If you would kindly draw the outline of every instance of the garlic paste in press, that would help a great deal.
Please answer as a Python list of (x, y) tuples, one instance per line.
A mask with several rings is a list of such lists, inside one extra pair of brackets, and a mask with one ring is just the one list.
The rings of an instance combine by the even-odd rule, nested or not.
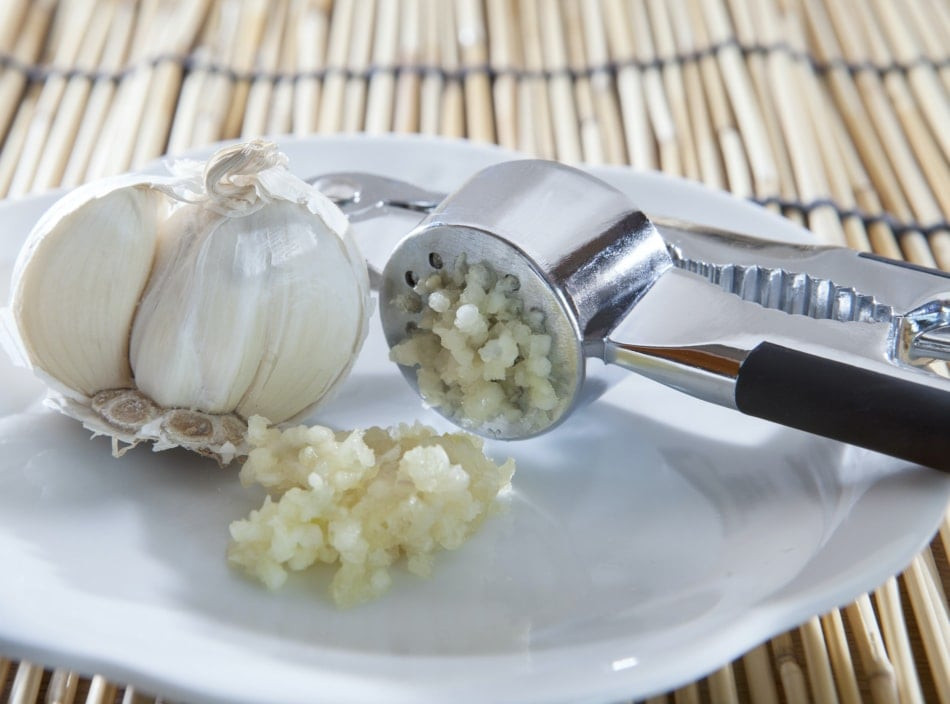
[(346, 216), (321, 193), (288, 171), (286, 157), (271, 143), (260, 140), (219, 149), (206, 164), (178, 162), (171, 176), (125, 175), (83, 186), (57, 202), (34, 227), (16, 263), (7, 328), (17, 353), (50, 387), (49, 403), (96, 433), (111, 435), (116, 456), (143, 440), (154, 441), (155, 450), (181, 446), (226, 462), (245, 453), (246, 418), (258, 413), (277, 423), (301, 416), (326, 397), (348, 373), (365, 338), (370, 307), (367, 267), (348, 231)]

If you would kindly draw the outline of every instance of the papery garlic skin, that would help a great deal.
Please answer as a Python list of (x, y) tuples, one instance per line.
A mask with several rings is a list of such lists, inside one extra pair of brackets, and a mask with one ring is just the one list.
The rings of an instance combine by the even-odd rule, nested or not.
[(54, 205), (30, 235), (15, 269), (12, 308), (20, 345), (31, 366), (55, 388), (50, 403), (96, 432), (113, 436), (115, 454), (121, 454), (118, 442), (154, 441), (156, 450), (180, 445), (226, 462), (244, 452), (245, 419), (256, 412), (281, 422), (301, 415), (326, 398), (353, 365), (367, 331), (370, 306), (367, 268), (350, 235), (345, 215), (318, 191), (286, 170), (286, 158), (271, 144), (260, 140), (219, 150), (199, 174), (191, 162), (172, 177), (114, 179), (81, 189)]

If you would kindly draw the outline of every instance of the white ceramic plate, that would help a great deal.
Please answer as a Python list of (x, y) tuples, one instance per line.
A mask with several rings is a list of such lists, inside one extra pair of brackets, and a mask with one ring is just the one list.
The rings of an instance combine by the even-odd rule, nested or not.
[[(759, 421), (700, 402), (630, 375), (550, 435), (527, 442), (488, 445), (493, 456), (514, 455), (519, 465), (511, 507), (458, 552), (439, 555), (434, 576), (424, 581), (396, 569), (393, 589), (383, 600), (349, 611), (337, 611), (326, 598), (329, 570), (296, 577), (279, 593), (271, 593), (226, 566), (227, 525), (256, 505), (261, 496), (239, 488), (234, 473), (178, 451), (156, 454), (141, 448), (115, 461), (105, 439), (90, 440), (79, 424), (41, 407), (42, 387), (26, 372), (1, 359), (0, 381), (0, 653), (100, 673), (185, 701), (254, 702), (594, 701), (645, 696), (695, 679), (771, 636), (851, 599), (902, 569), (932, 535), (950, 496), (950, 477)], [(498, 149), (418, 138), (353, 138), (286, 140), (293, 168), (304, 176), (335, 170), (371, 170), (448, 191), (476, 169), (512, 156)], [(655, 214), (671, 215), (766, 236), (802, 240), (808, 233), (749, 204), (671, 178), (619, 169), (592, 169)], [(340, 396), (317, 419), (343, 428), (418, 419), (443, 427), (441, 419), (422, 408), (387, 357), (377, 323)], [(34, 220), (54, 199), (50, 196), (0, 205), (0, 295), (5, 300), (15, 253)]]

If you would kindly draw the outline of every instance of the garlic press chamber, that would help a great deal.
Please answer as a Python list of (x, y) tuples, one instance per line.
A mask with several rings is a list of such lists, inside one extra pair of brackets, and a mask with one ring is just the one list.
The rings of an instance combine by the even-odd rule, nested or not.
[[(559, 424), (572, 410), (585, 377), (585, 359), (593, 357), (618, 365), (695, 397), (771, 421), (942, 470), (950, 470), (950, 382), (945, 365), (950, 358), (950, 274), (843, 248), (782, 243), (673, 221), (651, 219), (618, 190), (583, 171), (548, 161), (518, 160), (487, 167), (447, 197), (397, 180), (364, 173), (334, 174), (312, 179), (355, 223), (394, 213), (419, 221), (395, 246), (378, 277), (382, 323), (390, 347), (402, 341), (413, 324), (413, 313), (393, 303), (413, 280), (430, 272), (433, 262), (452, 261), (461, 255), (518, 278), (525, 305), (542, 310), (554, 343), (553, 357), (569, 401), (543, 432)], [(513, 439), (519, 435), (494, 428), (492, 436)], [(401, 368), (409, 383), (415, 386), (414, 369)]]

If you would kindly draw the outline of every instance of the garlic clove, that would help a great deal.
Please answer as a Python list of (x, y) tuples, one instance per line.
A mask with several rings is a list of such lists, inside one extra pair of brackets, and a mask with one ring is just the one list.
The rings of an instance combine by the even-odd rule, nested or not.
[(369, 316), (369, 285), (366, 265), (349, 236), (342, 237), (333, 231), (302, 227), (298, 218), (292, 217), (282, 226), (285, 248), (273, 258), (267, 291), (267, 324), (260, 366), (254, 380), (236, 409), (244, 418), (256, 414), (285, 421), (313, 408), (313, 398), (325, 402), (339, 383), (347, 376), (366, 335)]
[(33, 367), (42, 370), (66, 393), (90, 396), (101, 390), (130, 386), (131, 370), (128, 360), (129, 328), (151, 268), (159, 220), (165, 207), (163, 195), (142, 184), (130, 186), (122, 178), (110, 184), (96, 184), (94, 188), (79, 189), (53, 207), (32, 232), (15, 267), (11, 306), (23, 347)]
[(164, 408), (195, 408), (212, 413), (232, 412), (250, 385), (260, 361), (259, 356), (266, 323), (262, 299), (266, 296), (267, 268), (266, 234), (253, 229), (248, 218), (229, 218), (209, 211), (188, 208), (178, 211), (163, 229), (154, 269), (132, 327), (130, 357), (137, 387)]

